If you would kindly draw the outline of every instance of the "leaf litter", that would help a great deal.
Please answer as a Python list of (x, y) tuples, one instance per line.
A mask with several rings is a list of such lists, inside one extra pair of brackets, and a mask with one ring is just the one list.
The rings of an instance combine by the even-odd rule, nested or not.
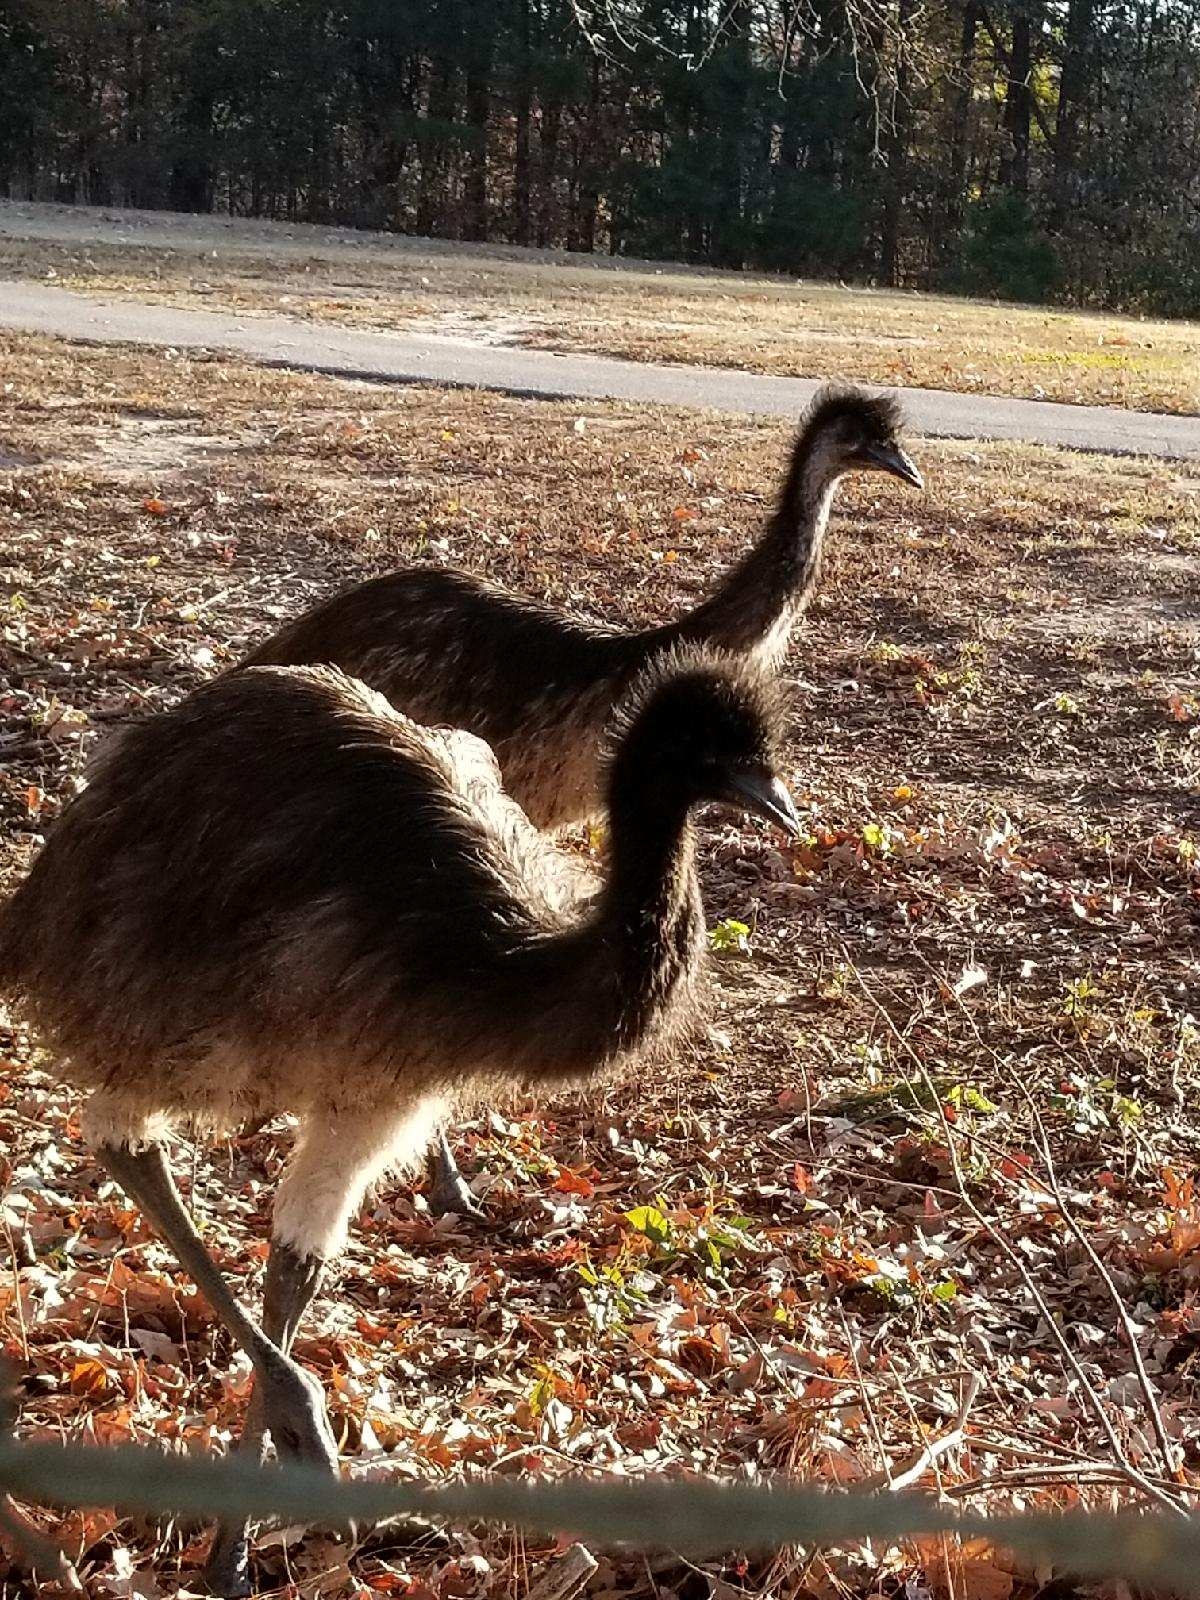
[[(980, 1509), (1192, 1504), (1200, 1470), (1200, 1190), (1197, 795), (1200, 783), (1198, 510), (1175, 468), (1012, 446), (923, 447), (932, 487), (918, 502), (868, 480), (844, 491), (819, 594), (789, 660), (794, 716), (788, 766), (807, 831), (793, 850), (752, 825), (707, 828), (702, 847), (715, 999), (697, 1041), (604, 1093), (498, 1105), (460, 1127), (460, 1157), (493, 1221), (486, 1227), (431, 1217), (418, 1189), (387, 1184), (368, 1202), (337, 1275), (306, 1323), (297, 1351), (325, 1383), (347, 1471), (444, 1481), (482, 1473), (764, 1476), (781, 1471), (833, 1487), (925, 1489)], [(237, 659), (255, 637), (338, 586), (411, 560), (460, 563), (557, 604), (628, 626), (674, 616), (743, 548), (769, 504), (786, 438), (775, 424), (613, 405), (548, 404), (285, 375), (227, 361), (6, 337), (0, 473), (0, 866), (12, 882), (111, 727), (151, 712)], [(228, 1449), (245, 1406), (250, 1373), (196, 1292), (80, 1144), (78, 1099), (54, 1083), (23, 1033), (0, 1030), (4, 1186), (0, 1314), (24, 1435), (202, 1451)], [(941, 1540), (746, 1560), (732, 1541), (724, 1563), (604, 1553), (586, 1588), (596, 1597), (883, 1593), (1005, 1600), (1044, 1581), (999, 1550)], [(307, 1597), (390, 1593), (455, 1600), (523, 1592), (555, 1552), (502, 1531), (377, 1530), (355, 1547), (284, 1529), (259, 1541), (263, 1585)], [(289, 1131), (282, 1121), (175, 1160), (220, 1265), (253, 1301)], [(148, 1526), (103, 1511), (38, 1521), (65, 1545), (89, 1594), (151, 1596), (195, 1589), (205, 1551), (203, 1529)]]

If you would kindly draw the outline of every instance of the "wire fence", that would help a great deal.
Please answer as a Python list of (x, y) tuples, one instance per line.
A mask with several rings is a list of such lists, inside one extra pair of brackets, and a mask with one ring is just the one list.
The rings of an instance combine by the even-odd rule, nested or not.
[[(697, 1558), (730, 1551), (759, 1552), (794, 1545), (811, 1549), (870, 1539), (886, 1545), (908, 1537), (939, 1534), (986, 1540), (1033, 1564), (1076, 1576), (1118, 1578), (1158, 1591), (1200, 1595), (1200, 1519), (1190, 1515), (1078, 1512), (992, 1516), (962, 1514), (931, 1497), (885, 1493), (830, 1493), (785, 1482), (725, 1485), (707, 1479), (651, 1480), (485, 1481), (434, 1487), (405, 1483), (339, 1482), (299, 1463), (260, 1468), (248, 1461), (170, 1456), (145, 1448), (102, 1449), (11, 1441), (0, 1444), (0, 1485), (14, 1500), (63, 1508), (110, 1507), (123, 1513), (213, 1519), (226, 1516), (335, 1528), (412, 1517), (452, 1523), (499, 1523), (535, 1534), (571, 1536), (600, 1546), (645, 1552), (670, 1551)], [(45, 1547), (24, 1554), (45, 1560)]]

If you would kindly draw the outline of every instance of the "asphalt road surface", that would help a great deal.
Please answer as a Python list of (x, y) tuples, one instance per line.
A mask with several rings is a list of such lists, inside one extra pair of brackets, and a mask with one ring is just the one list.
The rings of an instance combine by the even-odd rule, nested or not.
[[(36, 282), (0, 280), (0, 328), (56, 335), (72, 339), (230, 352), (261, 363), (372, 381), (475, 387), (540, 398), (609, 399), (795, 418), (818, 386), (815, 380), (757, 375), (729, 369), (638, 363), (604, 357), (555, 353), (434, 336), (351, 329), (275, 316), (253, 316), (143, 304), (126, 299), (85, 296)], [(1022, 441), (1111, 454), (1155, 455), (1183, 460), (1200, 460), (1200, 418), (915, 389), (899, 389), (913, 432), (930, 437)]]

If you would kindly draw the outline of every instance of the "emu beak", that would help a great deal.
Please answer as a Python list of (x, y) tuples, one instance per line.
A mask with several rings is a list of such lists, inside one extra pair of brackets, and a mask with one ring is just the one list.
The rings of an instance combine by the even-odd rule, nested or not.
[(867, 444), (863, 451), (873, 468), (897, 477), (917, 490), (923, 490), (924, 482), (922, 474), (907, 453), (898, 445)]
[(803, 832), (792, 798), (784, 784), (776, 777), (765, 770), (748, 770), (732, 776), (729, 781), (729, 799), (731, 803), (742, 806), (777, 826), (792, 838), (798, 838)]

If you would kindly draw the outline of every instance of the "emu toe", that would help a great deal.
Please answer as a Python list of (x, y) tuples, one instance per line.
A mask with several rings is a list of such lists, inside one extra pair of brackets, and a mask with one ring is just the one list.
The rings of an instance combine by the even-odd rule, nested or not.
[(265, 1424), (271, 1435), (277, 1454), (324, 1468), (334, 1477), (338, 1476), (338, 1447), (328, 1419), (323, 1392), (317, 1380), (290, 1360), (286, 1360), (265, 1381), (262, 1388)]
[(444, 1129), (438, 1129), (429, 1165), (430, 1182), (426, 1197), (432, 1215), (456, 1214), (486, 1221), (487, 1215), (462, 1175)]
[(427, 1193), (426, 1198), (431, 1213), (435, 1215), (457, 1214), (479, 1220), (487, 1220), (489, 1214), (476, 1197), (461, 1173), (456, 1172), (452, 1174), (438, 1171)]
[(245, 1527), (222, 1526), (217, 1531), (204, 1572), (204, 1591), (215, 1600), (244, 1600), (254, 1592), (249, 1559), (249, 1543)]

